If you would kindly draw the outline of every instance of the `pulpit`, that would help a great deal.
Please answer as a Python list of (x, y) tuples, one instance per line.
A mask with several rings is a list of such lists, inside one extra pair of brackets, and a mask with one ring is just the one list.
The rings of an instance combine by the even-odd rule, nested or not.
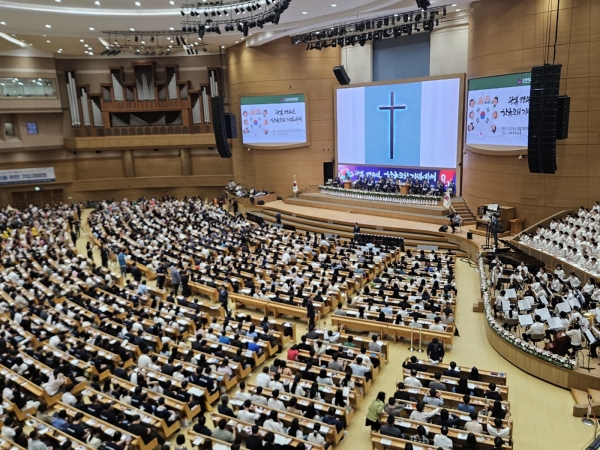
[(402, 184), (400, 187), (400, 194), (406, 195), (409, 194), (409, 185), (407, 184)]
[(344, 189), (352, 189), (352, 182), (350, 181), (344, 181)]

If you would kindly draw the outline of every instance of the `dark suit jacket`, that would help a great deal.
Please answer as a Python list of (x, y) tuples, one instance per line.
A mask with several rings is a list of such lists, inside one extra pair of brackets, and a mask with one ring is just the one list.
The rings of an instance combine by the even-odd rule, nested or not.
[(263, 446), (262, 442), (262, 438), (259, 436), (251, 435), (246, 438), (246, 448), (249, 450), (262, 450)]

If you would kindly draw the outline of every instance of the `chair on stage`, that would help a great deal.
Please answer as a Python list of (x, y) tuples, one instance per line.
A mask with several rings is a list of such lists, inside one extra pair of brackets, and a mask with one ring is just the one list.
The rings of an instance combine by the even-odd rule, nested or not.
[(530, 339), (537, 347), (537, 342), (545, 342), (543, 341), (547, 338), (546, 337), (544, 333), (539, 333), (541, 334), (531, 334)]

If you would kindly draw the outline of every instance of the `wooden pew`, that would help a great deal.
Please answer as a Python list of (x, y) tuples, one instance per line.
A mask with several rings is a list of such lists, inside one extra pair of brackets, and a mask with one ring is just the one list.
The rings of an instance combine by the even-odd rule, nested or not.
[[(463, 402), (463, 394), (454, 393), (449, 391), (438, 391), (444, 401), (444, 407), (453, 409), (457, 409), (458, 405)], [(425, 396), (429, 393), (430, 389), (425, 387), (406, 386), (405, 391), (418, 400), (422, 401)], [(470, 405), (474, 406), (476, 412), (481, 411), (491, 400), (481, 397), (471, 396)], [(510, 410), (510, 402), (506, 401), (502, 401), (502, 405), (506, 410)]]
[[(70, 440), (74, 445), (74, 447), (80, 450), (95, 450), (94, 448), (85, 443), (74, 438), (70, 435), (38, 419), (30, 414), (28, 414), (24, 425), (30, 428), (29, 432), (33, 429), (37, 430), (42, 436), (42, 437), (51, 439), (56, 442), (55, 448), (59, 448), (59, 445), (66, 440)], [(143, 449), (147, 450), (151, 449)]]
[[(336, 411), (336, 416), (343, 419), (347, 425), (354, 416), (355, 410), (352, 408), (346, 408), (333, 405), (330, 403), (315, 400), (305, 397), (298, 396), (288, 392), (281, 392), (278, 397), (287, 407), (291, 398), (296, 398), (297, 400), (296, 409), (304, 410), (312, 403), (317, 411), (327, 411), (329, 407), (334, 407)], [(273, 390), (267, 387), (262, 389), (262, 395), (268, 398), (272, 397)], [(249, 383), (248, 388), (249, 392), (256, 393), (256, 386)], [(236, 401), (235, 397), (231, 402)]]
[[(417, 372), (416, 378), (418, 378), (424, 386), (427, 386), (430, 382), (434, 380), (434, 374), (429, 372)], [(443, 374), (440, 381), (445, 384), (448, 389), (458, 385), (459, 378), (445, 376)], [(478, 382), (470, 380), (468, 382), (470, 389), (479, 389), (485, 392), (488, 388), (488, 383)], [(497, 384), (496, 391), (500, 393), (503, 400), (508, 400), (508, 395), (509, 391), (508, 386), (498, 385)], [(411, 371), (407, 369), (403, 369), (403, 373), (405, 378), (409, 376)]]
[[(478, 369), (479, 374), (483, 383), (495, 383), (498, 385), (502, 385), (507, 386), (507, 373), (503, 372)], [(443, 372), (451, 367), (448, 363), (444, 362), (436, 364), (431, 364), (427, 359), (423, 360), (419, 359), (417, 363), (426, 368), (428, 372), (434, 373), (437, 372)], [(471, 367), (457, 365), (456, 368), (460, 370), (460, 375), (456, 375), (456, 377), (465, 376), (467, 378), (471, 371)], [(406, 362), (410, 361), (410, 357), (407, 357), (405, 361)]]
[[(378, 335), (378, 343), (381, 347), (380, 358), (379, 358), (382, 362), (389, 363), (389, 342), (385, 340), (382, 340), (382, 336)], [(353, 335), (353, 340), (359, 349), (363, 345), (368, 348), (368, 344), (372, 342), (371, 336), (366, 337)], [(319, 334), (322, 342), (327, 345), (337, 345), (335, 344), (329, 344), (324, 341), (324, 337), (327, 331), (318, 329), (314, 331)], [(337, 344), (346, 341), (350, 334), (341, 332)], [(369, 350), (367, 353), (371, 353)]]
[[(148, 395), (149, 398), (154, 399), (163, 398), (165, 401), (165, 405), (171, 410), (177, 411), (181, 417), (185, 417), (191, 420), (200, 413), (200, 405), (197, 405), (192, 408), (190, 408), (188, 403), (157, 393), (148, 389), (142, 388), (142, 392)], [(112, 385), (118, 385), (125, 388), (131, 392), (138, 386), (126, 380), (118, 377), (112, 377)]]
[[(228, 421), (228, 428), (236, 427), (238, 433), (245, 438), (246, 437), (251, 434), (251, 424), (226, 416), (214, 412), (210, 415), (215, 429), (219, 420), (224, 419)], [(293, 448), (297, 446), (299, 443), (303, 443), (307, 446), (311, 446), (312, 449), (319, 450), (323, 450), (322, 446), (313, 445), (306, 441), (291, 436), (274, 433), (276, 435), (280, 438), (276, 438), (276, 442), (279, 440), (287, 445), (289, 445)], [(259, 427), (259, 432), (261, 436), (263, 436), (270, 431), (262, 427)]]

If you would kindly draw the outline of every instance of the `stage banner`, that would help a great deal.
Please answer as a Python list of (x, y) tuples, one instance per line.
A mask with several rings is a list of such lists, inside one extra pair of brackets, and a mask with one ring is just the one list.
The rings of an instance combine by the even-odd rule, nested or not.
[(383, 178), (398, 179), (402, 182), (406, 182), (410, 175), (415, 180), (423, 181), (427, 180), (431, 184), (435, 184), (439, 181), (446, 185), (453, 183), (456, 185), (456, 169), (436, 169), (391, 167), (364, 166), (340, 164), (338, 167), (338, 174), (342, 180), (349, 179), (354, 181), (361, 177), (372, 177), (377, 181)]
[(56, 181), (55, 176), (55, 172), (53, 167), (46, 167), (44, 168), (30, 168), (24, 169), (0, 170), (0, 185), (19, 184), (44, 183)]

